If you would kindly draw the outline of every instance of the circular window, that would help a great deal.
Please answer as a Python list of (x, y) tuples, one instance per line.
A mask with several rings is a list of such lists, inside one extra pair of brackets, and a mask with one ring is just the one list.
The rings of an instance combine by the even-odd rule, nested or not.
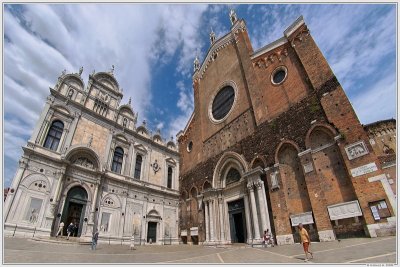
[(212, 116), (214, 120), (221, 120), (227, 116), (227, 115), (230, 111), (233, 105), (235, 98), (235, 91), (233, 87), (229, 85), (224, 87), (217, 93), (212, 103)]
[(187, 146), (187, 151), (190, 152), (192, 151), (193, 143), (194, 142), (190, 141)]
[(271, 76), (271, 80), (273, 84), (280, 84), (286, 79), (287, 75), (287, 71), (286, 67), (282, 66), (276, 69)]

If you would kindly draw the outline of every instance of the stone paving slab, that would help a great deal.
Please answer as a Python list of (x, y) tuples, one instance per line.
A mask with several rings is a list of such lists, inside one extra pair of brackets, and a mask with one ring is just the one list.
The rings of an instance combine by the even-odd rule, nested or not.
[[(40, 242), (24, 238), (6, 238), (4, 240), (4, 256), (3, 263), (19, 263), (23, 264), (36, 263), (57, 263), (74, 264), (103, 263), (107, 264), (132, 263), (173, 264), (191, 263), (196, 264), (200, 263), (215, 264), (223, 263), (228, 264), (242, 263), (257, 264), (270, 264), (274, 263), (281, 264), (304, 264), (304, 257), (302, 246), (298, 244), (265, 248), (253, 248), (243, 245), (235, 245), (222, 248), (198, 246), (194, 245), (160, 245), (136, 246), (134, 251), (126, 245), (117, 245), (99, 244), (96, 251), (90, 250), (90, 245), (67, 244), (63, 241), (56, 243)], [(383, 237), (381, 238), (356, 238), (330, 242), (312, 243), (311, 249), (314, 253), (314, 258), (308, 264), (345, 263), (351, 264), (376, 263), (388, 263), (393, 264), (397, 263), (396, 237)]]

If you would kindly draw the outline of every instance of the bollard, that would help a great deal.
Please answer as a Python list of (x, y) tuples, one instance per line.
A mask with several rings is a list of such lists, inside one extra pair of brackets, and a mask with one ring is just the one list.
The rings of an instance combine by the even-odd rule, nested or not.
[(32, 238), (33, 237), (35, 236), (36, 228), (35, 226), (34, 230)]
[(16, 223), (15, 228), (13, 234), (13, 238), (15, 235), (15, 233), (17, 228), (17, 224)]

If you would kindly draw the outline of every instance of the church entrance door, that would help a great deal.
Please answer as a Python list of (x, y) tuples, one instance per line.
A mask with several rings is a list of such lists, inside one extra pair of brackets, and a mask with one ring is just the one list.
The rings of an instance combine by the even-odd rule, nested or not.
[(157, 222), (148, 222), (147, 240), (148, 243), (150, 243), (150, 238), (152, 243), (156, 242), (157, 226)]
[(229, 220), (230, 224), (231, 242), (234, 243), (245, 243), (246, 241), (247, 234), (246, 233), (245, 214), (244, 203), (243, 199), (240, 199), (229, 203), (228, 204)]
[(87, 199), (87, 194), (85, 189), (79, 186), (74, 187), (68, 192), (62, 217), (61, 221), (63, 221), (65, 225), (63, 234), (66, 235), (68, 226), (71, 222), (76, 226), (77, 225), (78, 227), (72, 235), (80, 237), (84, 218), (84, 211), (86, 207)]

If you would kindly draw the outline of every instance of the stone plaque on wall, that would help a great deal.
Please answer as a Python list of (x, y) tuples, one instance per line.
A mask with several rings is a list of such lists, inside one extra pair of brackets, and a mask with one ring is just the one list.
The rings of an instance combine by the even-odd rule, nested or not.
[(181, 236), (187, 236), (187, 230), (181, 230)]
[(345, 150), (349, 160), (352, 160), (356, 158), (360, 157), (369, 153), (364, 141), (361, 141), (357, 142), (345, 147)]
[(368, 164), (352, 169), (351, 168), (351, 173), (353, 177), (355, 177), (372, 172), (378, 170), (378, 169), (375, 163), (373, 162)]
[(333, 205), (326, 207), (328, 208), (328, 212), (331, 220), (336, 220), (340, 219), (349, 218), (360, 216), (362, 216), (362, 213), (361, 209), (357, 200), (354, 201), (346, 202)]
[(303, 165), (304, 171), (306, 173), (312, 172), (314, 170), (313, 167), (312, 163), (311, 162)]
[(302, 213), (293, 215), (290, 216), (292, 226), (296, 226), (301, 223), (304, 225), (308, 224), (312, 224), (314, 223), (312, 215), (312, 212), (304, 212), (306, 213)]

